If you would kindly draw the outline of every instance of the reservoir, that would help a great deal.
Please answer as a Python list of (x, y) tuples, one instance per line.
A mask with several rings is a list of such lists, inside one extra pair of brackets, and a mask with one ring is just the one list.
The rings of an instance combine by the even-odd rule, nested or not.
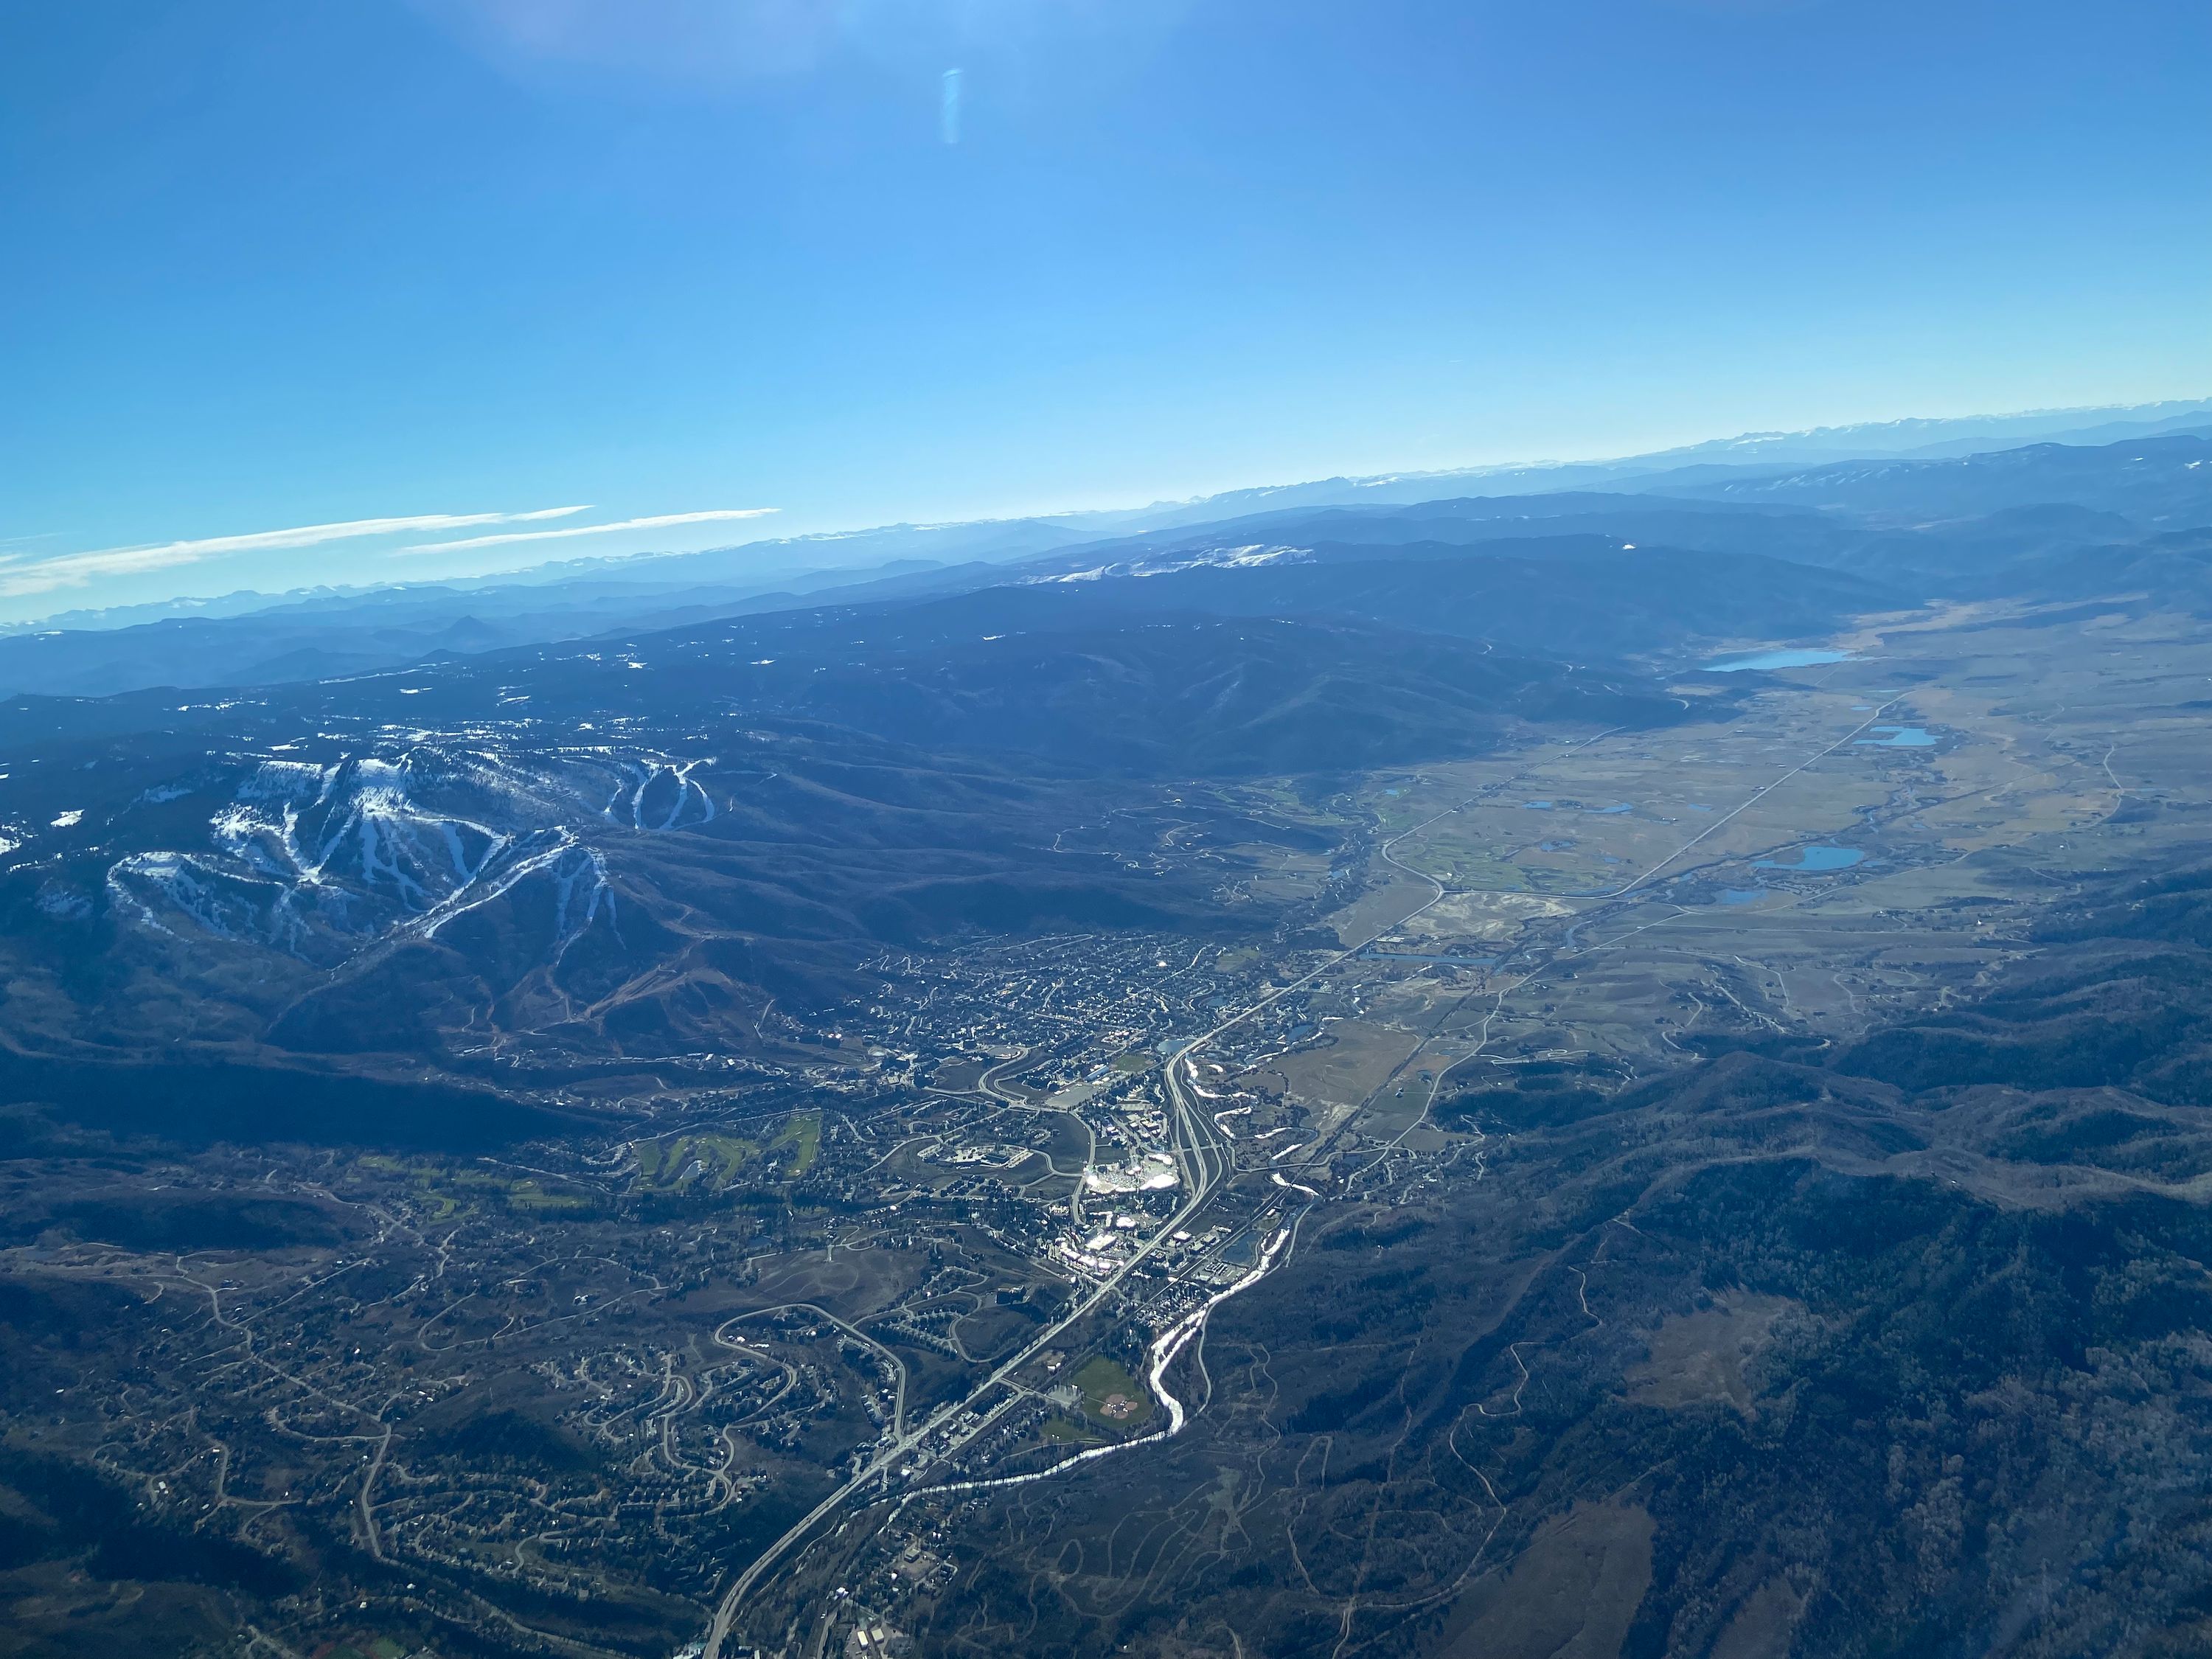
[(1857, 849), (1833, 846), (1808, 846), (1798, 848), (1795, 860), (1764, 859), (1753, 861), (1753, 868), (1803, 872), (1824, 872), (1848, 868), (1862, 861), (1865, 854)]
[(1824, 665), (1853, 659), (1856, 653), (1844, 651), (1814, 649), (1776, 649), (1754, 653), (1717, 659), (1700, 665), (1705, 672), (1722, 672), (1774, 670)]

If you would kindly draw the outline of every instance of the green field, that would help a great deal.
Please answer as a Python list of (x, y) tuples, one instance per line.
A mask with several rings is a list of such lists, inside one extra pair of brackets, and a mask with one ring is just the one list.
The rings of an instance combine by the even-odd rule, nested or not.
[(525, 1180), (507, 1187), (503, 1196), (509, 1210), (536, 1214), (562, 1212), (586, 1208), (589, 1200), (579, 1194), (546, 1190), (535, 1181)]
[(1140, 1425), (1150, 1416), (1154, 1405), (1147, 1390), (1119, 1363), (1103, 1355), (1091, 1358), (1072, 1379), (1083, 1394), (1082, 1407), (1085, 1416), (1093, 1423), (1109, 1429), (1124, 1430)]
[(356, 1638), (319, 1650), (315, 1659), (402, 1659), (411, 1650), (408, 1646), (388, 1637)]
[(822, 1119), (819, 1112), (804, 1112), (793, 1115), (769, 1146), (771, 1151), (789, 1147), (794, 1151), (787, 1173), (792, 1179), (802, 1176), (809, 1170), (818, 1156), (822, 1131)]
[(649, 1186), (671, 1190), (681, 1189), (699, 1182), (714, 1188), (728, 1184), (762, 1150), (755, 1143), (733, 1136), (713, 1133), (686, 1133), (641, 1142), (637, 1148), (641, 1180)]
[(580, 1211), (590, 1206), (590, 1194), (526, 1177), (519, 1180), (480, 1169), (454, 1168), (433, 1160), (395, 1158), (373, 1155), (359, 1160), (362, 1168), (411, 1180), (416, 1199), (425, 1208), (428, 1220), (439, 1221), (483, 1212), (486, 1206), (495, 1205), (511, 1212), (537, 1215)]
[(818, 1157), (823, 1127), (819, 1111), (794, 1113), (765, 1144), (733, 1134), (708, 1132), (683, 1132), (639, 1142), (635, 1147), (641, 1183), (660, 1191), (719, 1190), (730, 1187), (765, 1156), (781, 1154), (780, 1176), (789, 1180), (807, 1173)]

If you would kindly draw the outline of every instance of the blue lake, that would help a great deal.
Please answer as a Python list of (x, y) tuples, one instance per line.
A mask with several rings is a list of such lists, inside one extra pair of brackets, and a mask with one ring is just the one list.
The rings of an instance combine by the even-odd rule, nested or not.
[(1861, 862), (1865, 855), (1860, 850), (1834, 846), (1807, 846), (1798, 849), (1796, 860), (1759, 860), (1753, 862), (1754, 868), (1807, 872), (1822, 872), (1848, 868)]
[(1715, 659), (1700, 665), (1705, 672), (1723, 672), (1774, 670), (1817, 665), (1853, 659), (1856, 653), (1843, 651), (1813, 649), (1778, 649)]
[(1878, 726), (1872, 728), (1878, 732), (1889, 733), (1885, 737), (1856, 739), (1858, 744), (1869, 746), (1906, 747), (1932, 746), (1936, 741), (1924, 729), (1917, 727)]
[(1524, 810), (1550, 811), (1554, 809), (1551, 800), (1531, 800), (1523, 803)]

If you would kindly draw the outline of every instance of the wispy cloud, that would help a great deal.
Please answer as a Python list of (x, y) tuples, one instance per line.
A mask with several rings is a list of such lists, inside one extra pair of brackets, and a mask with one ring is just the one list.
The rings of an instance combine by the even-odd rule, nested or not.
[(569, 506), (522, 512), (395, 516), (94, 550), (33, 560), (20, 555), (0, 555), (0, 597), (21, 597), (85, 585), (99, 578), (134, 574), (195, 563), (240, 553), (305, 548), (337, 541), (491, 525), (543, 521), (590, 510), (587, 506)]
[(423, 555), (471, 550), (527, 542), (649, 530), (716, 521), (750, 519), (771, 514), (780, 509), (768, 507), (737, 509), (714, 509), (636, 518), (607, 524), (502, 533), (412, 545), (394, 550), (399, 555)]

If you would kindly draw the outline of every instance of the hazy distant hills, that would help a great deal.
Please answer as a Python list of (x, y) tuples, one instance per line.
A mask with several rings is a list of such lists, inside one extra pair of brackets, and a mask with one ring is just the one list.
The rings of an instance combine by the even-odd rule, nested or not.
[(1949, 459), (1847, 463), (1766, 477), (1675, 485), (1661, 477), (1650, 486), (1729, 501), (1792, 503), (1884, 516), (1960, 516), (2059, 502), (2124, 515), (2148, 530), (2192, 526), (2212, 520), (2212, 435), (2178, 433), (2091, 447), (2047, 444)]
[[(1749, 618), (1764, 616), (1766, 633), (1802, 634), (1819, 628), (1818, 604), (1911, 603), (1941, 596), (2079, 598), (2152, 586), (2170, 599), (2201, 589), (2203, 579), (2188, 550), (2192, 530), (2212, 525), (2212, 438), (2181, 433), (2091, 447), (2045, 445), (1954, 459), (1858, 462), (1782, 472), (1744, 469), (1717, 483), (1705, 468), (1653, 476), (1642, 492), (1590, 491), (1443, 501), (1406, 506), (1291, 509), (1086, 545), (1030, 562), (1033, 568), (1064, 576), (1287, 558), (1398, 557), (1457, 549), (1476, 573), (1489, 561), (1544, 556), (1595, 541), (1672, 557), (1671, 577), (1705, 592), (1706, 604), (1683, 606), (1685, 623), (1702, 619), (1711, 636), (1758, 632)], [(1584, 619), (1580, 638), (1534, 629), (1541, 601), (1530, 593), (1502, 610), (1499, 636), (1587, 650), (1650, 651), (1688, 641), (1695, 626), (1673, 635), (1650, 628), (1648, 598), (1610, 585), (1636, 580), (1626, 563), (1602, 573), (1633, 624), (1615, 629), (1601, 617)], [(1856, 591), (1839, 587), (1793, 616), (1784, 590), (1811, 600), (1816, 589), (1790, 585), (1775, 566), (1817, 567), (1863, 583)], [(1439, 588), (1413, 625), (1456, 629), (1451, 598)], [(1733, 568), (1680, 558), (1684, 553), (1739, 556), (1753, 562)], [(1454, 576), (1480, 585), (1503, 573)]]
[(1651, 477), (1673, 472), (1679, 483), (1759, 469), (1799, 468), (1875, 457), (1922, 458), (1984, 453), (2034, 443), (2098, 445), (2178, 431), (2212, 429), (2212, 400), (2187, 400), (2125, 408), (2043, 411), (1992, 416), (1862, 423), (1792, 433), (1753, 433), (1615, 460), (1505, 465), (1364, 477), (1345, 477), (1227, 492), (1193, 502), (1164, 503), (1127, 514), (1079, 514), (1048, 522), (1076, 524), (1101, 534), (1117, 522), (1129, 531), (1177, 527), (1258, 512), (1327, 506), (1404, 504), (1443, 498), (1583, 489), (1636, 489)]
[(1457, 497), (1405, 505), (1289, 508), (1097, 542), (1024, 562), (1021, 570), (1043, 574), (1078, 574), (1103, 569), (1164, 568), (1192, 554), (1249, 549), (1372, 546), (1381, 548), (1424, 544), (1469, 549), (1537, 538), (1596, 537), (1612, 544), (1666, 544), (1822, 563), (1837, 558), (1862, 538), (1856, 521), (1811, 508), (1784, 504), (1693, 501), (1656, 495), (1598, 491), (1561, 491), (1546, 494)]
[[(605, 582), (469, 590), (440, 587), (302, 602), (240, 617), (167, 618), (119, 629), (72, 629), (0, 637), (0, 690), (93, 697), (159, 684), (181, 688), (270, 685), (376, 672), (433, 658), (681, 625), (699, 619), (799, 609), (826, 601), (871, 603), (980, 589), (1263, 539), (1273, 544), (1462, 548), (1542, 537), (1658, 541), (1733, 553), (1770, 552), (1819, 562), (1849, 539), (1845, 529), (1804, 510), (1715, 507), (1647, 498), (1571, 495), (1437, 503), (1384, 512), (1339, 508), (1285, 512), (1084, 546), (1008, 565), (979, 561), (826, 578), (760, 591), (695, 586), (664, 591)], [(1499, 611), (1496, 630), (1464, 617), (1449, 631), (1544, 641), (1549, 635), (1515, 631), (1511, 610)], [(1265, 614), (1275, 600), (1271, 585), (1261, 581), (1226, 608), (1239, 614)], [(1663, 641), (1623, 641), (1600, 647), (1578, 640), (1576, 649), (1650, 648)], [(1390, 614), (1405, 626), (1425, 626), (1418, 604)], [(1716, 619), (1712, 635), (1741, 632)], [(1795, 618), (1791, 632), (1819, 620)]]
[(970, 615), (988, 629), (1070, 626), (1072, 620), (1178, 614), (1318, 619), (1355, 618), (1414, 633), (1486, 641), (1516, 652), (1613, 661), (1674, 653), (1699, 641), (1825, 633), (1850, 616), (1901, 602), (1899, 593), (1855, 575), (1753, 555), (1636, 544), (1599, 534), (1524, 536), (1490, 542), (1324, 543), (1244, 555), (1231, 562), (1154, 560), (1023, 585), (1002, 585), (933, 607), (937, 612)]
[[(1955, 589), (1961, 572), (1984, 582), (2001, 565), (2062, 549), (2126, 545), (2154, 533), (2212, 523), (2212, 438), (2172, 434), (2094, 448), (2046, 445), (1953, 459), (1859, 462), (1787, 472), (1657, 474), (1640, 493), (1574, 490), (1403, 503), (1292, 507), (1076, 544), (993, 527), (992, 550), (1049, 544), (1009, 562), (991, 557), (790, 575), (776, 585), (660, 584), (601, 572), (561, 580), (319, 596), (242, 615), (166, 618), (125, 628), (60, 629), (0, 637), (0, 690), (94, 696), (160, 684), (187, 689), (276, 684), (371, 672), (428, 659), (836, 603), (895, 602), (1077, 576), (1165, 572), (1206, 562), (1243, 574), (1181, 582), (1176, 591), (1207, 614), (1341, 613), (1546, 649), (1618, 654), (1670, 649), (1692, 638), (1817, 631), (1847, 611)], [(1668, 565), (1668, 578), (1704, 590), (1673, 624), (1654, 629), (1646, 621), (1656, 594), (1622, 592), (1619, 622), (1590, 612), (1563, 580), (1541, 592), (1510, 560), (1548, 557), (1596, 544), (1753, 559), (1754, 564)], [(1256, 556), (1291, 553), (1334, 569), (1362, 550), (1429, 565), (1386, 599), (1381, 572), (1358, 578), (1372, 599), (1352, 595), (1346, 577), (1261, 570)], [(1603, 574), (1633, 585), (1662, 568), (1650, 559)], [(1782, 567), (1824, 567), (1831, 577), (1790, 576)], [(2090, 573), (2078, 565), (2065, 578), (2070, 592)], [(699, 576), (689, 560), (660, 562)]]
[(1759, 434), (1624, 461), (1327, 480), (1231, 492), (1194, 502), (967, 525), (896, 526), (843, 536), (791, 538), (682, 556), (568, 563), (492, 580), (271, 598), (256, 596), (57, 617), (55, 626), (0, 635), (0, 691), (94, 696), (150, 686), (267, 685), (384, 670), (448, 653), (463, 654), (845, 600), (919, 597), (1233, 546), (1474, 545), (1535, 536), (1600, 536), (1619, 542), (1753, 555), (1850, 570), (1881, 584), (1942, 562), (1871, 544), (1877, 533), (1948, 528), (1953, 520), (2029, 507), (2075, 507), (2116, 516), (2098, 538), (2113, 544), (2212, 521), (2212, 467), (2204, 467), (2212, 404), (1953, 421), (1905, 422), (1796, 434)]
[(837, 586), (851, 597), (933, 591), (998, 568), (979, 564), (949, 568), (908, 562), (866, 577), (789, 577), (783, 585), (659, 586), (605, 580), (475, 588), (436, 586), (313, 598), (237, 615), (165, 617), (125, 627), (54, 629), (0, 636), (0, 690), (62, 696), (103, 696), (156, 684), (180, 688), (276, 684), (378, 671), (442, 655), (597, 636), (616, 628), (674, 626), (687, 620), (804, 605), (813, 588)]

